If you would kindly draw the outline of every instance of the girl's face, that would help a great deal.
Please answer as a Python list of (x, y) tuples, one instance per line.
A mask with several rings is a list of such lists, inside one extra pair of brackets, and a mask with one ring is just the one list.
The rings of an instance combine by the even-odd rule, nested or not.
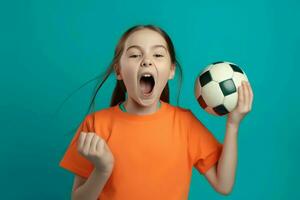
[[(123, 52), (120, 59), (117, 75), (117, 80), (123, 80), (129, 97), (133, 99), (141, 105), (146, 106), (152, 105), (160, 99), (161, 94), (169, 79), (173, 79), (175, 71), (175, 64), (172, 64), (166, 41), (159, 33), (149, 29), (143, 29), (135, 32), (130, 35), (125, 42)], [(152, 78), (149, 78), (140, 80), (144, 73), (150, 73), (154, 80), (154, 87), (149, 80)]]

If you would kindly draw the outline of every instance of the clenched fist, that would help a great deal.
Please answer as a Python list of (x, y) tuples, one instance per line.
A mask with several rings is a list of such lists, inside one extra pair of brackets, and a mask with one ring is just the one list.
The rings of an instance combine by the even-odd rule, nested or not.
[(114, 163), (114, 158), (111, 151), (110, 150), (104, 139), (97, 135), (96, 133), (92, 132), (81, 132), (78, 141), (77, 146), (78, 144), (78, 152), (87, 159), (93, 163), (95, 168), (102, 172), (109, 173), (111, 173)]

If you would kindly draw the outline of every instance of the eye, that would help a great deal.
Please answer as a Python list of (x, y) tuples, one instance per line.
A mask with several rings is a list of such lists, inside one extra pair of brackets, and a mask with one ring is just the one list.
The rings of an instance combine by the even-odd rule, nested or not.
[(155, 57), (163, 57), (163, 55), (159, 54), (154, 54)]
[(132, 55), (128, 57), (132, 58), (135, 58), (141, 56), (139, 55)]

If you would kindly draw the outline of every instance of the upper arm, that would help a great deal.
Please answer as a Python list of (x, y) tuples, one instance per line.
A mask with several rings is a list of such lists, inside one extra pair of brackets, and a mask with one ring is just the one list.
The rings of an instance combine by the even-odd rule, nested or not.
[(84, 184), (87, 179), (78, 175), (75, 174), (74, 179), (72, 191), (73, 192), (80, 186)]
[(217, 171), (217, 167), (216, 167), (217, 165), (216, 164), (212, 166), (204, 175), (205, 177), (213, 188), (217, 191), (218, 191), (218, 186)]
[(207, 179), (210, 184), (215, 190), (216, 191), (220, 193), (221, 194), (226, 195), (230, 194), (228, 192), (224, 192), (220, 186), (218, 182), (217, 171), (217, 163), (211, 167), (208, 171), (204, 173), (205, 178)]

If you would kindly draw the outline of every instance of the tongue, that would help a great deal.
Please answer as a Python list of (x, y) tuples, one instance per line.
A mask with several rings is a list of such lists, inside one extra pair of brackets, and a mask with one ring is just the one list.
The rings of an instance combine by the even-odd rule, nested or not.
[(152, 88), (151, 83), (148, 81), (146, 81), (142, 79), (140, 83), (141, 89), (144, 94), (150, 93), (150, 92)]

